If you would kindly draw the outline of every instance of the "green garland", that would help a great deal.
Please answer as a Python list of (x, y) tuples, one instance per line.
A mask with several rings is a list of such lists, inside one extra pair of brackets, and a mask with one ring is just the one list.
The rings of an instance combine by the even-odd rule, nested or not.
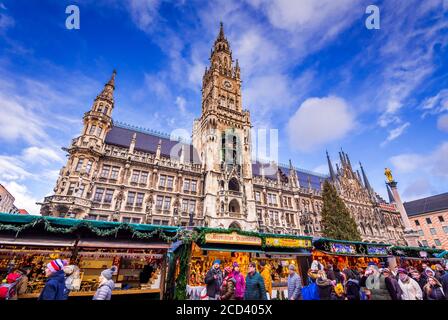
[[(175, 286), (174, 299), (177, 300), (186, 300), (187, 298), (186, 290), (187, 284), (187, 278), (189, 266), (189, 259), (191, 252), (192, 246), (189, 244), (182, 246), (179, 250), (178, 256), (180, 260), (179, 261), (180, 268), (178, 277), (175, 282)], [(176, 260), (178, 258), (173, 258)]]
[(0, 224), (0, 231), (12, 231), (16, 233), (15, 238), (22, 232), (26, 230), (43, 224), (44, 230), (51, 233), (68, 234), (73, 233), (85, 227), (96, 235), (101, 237), (114, 236), (116, 237), (119, 231), (127, 231), (132, 234), (132, 238), (145, 239), (150, 239), (156, 236), (167, 242), (172, 242), (180, 240), (183, 241), (191, 239), (190, 231), (182, 229), (178, 229), (174, 235), (175, 236), (168, 236), (162, 228), (156, 228), (152, 231), (148, 232), (141, 232), (135, 229), (132, 225), (125, 223), (119, 224), (117, 227), (108, 229), (102, 229), (94, 226), (90, 223), (86, 221), (83, 221), (75, 225), (68, 227), (54, 227), (46, 218), (39, 218), (31, 222), (20, 226), (8, 224)]

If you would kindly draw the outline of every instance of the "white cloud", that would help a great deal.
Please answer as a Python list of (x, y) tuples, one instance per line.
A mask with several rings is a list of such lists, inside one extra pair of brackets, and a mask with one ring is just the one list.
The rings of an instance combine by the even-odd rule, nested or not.
[(159, 0), (128, 0), (127, 3), (128, 9), (134, 22), (141, 30), (146, 31), (151, 28), (153, 24), (156, 20), (158, 15), (157, 13), (160, 2)]
[(14, 141), (22, 139), (31, 144), (36, 143), (42, 139), (46, 139), (47, 135), (44, 130), (43, 125), (44, 121), (34, 112), (26, 108), (14, 100), (8, 97), (0, 92), (0, 108), (1, 112), (0, 123), (0, 140), (7, 141)]
[(429, 154), (425, 155), (423, 154), (412, 153), (397, 155), (390, 158), (390, 160), (396, 170), (400, 173), (412, 173), (418, 171), (420, 175), (426, 172), (433, 176), (448, 178), (448, 142), (445, 142)]
[(428, 178), (423, 177), (415, 180), (414, 180), (407, 185), (403, 192), (403, 197), (408, 201), (412, 201), (412, 200), (432, 195), (431, 189), (432, 190), (433, 188), (431, 183)]
[(31, 178), (32, 174), (23, 168), (23, 164), (20, 160), (15, 157), (9, 156), (4, 156), (0, 155), (0, 180), (3, 181), (18, 180), (22, 180), (26, 178)]
[(310, 98), (303, 102), (296, 112), (289, 121), (287, 128), (291, 147), (303, 151), (309, 151), (331, 142), (344, 138), (355, 126), (355, 117), (345, 100), (339, 97), (330, 96), (322, 98)]
[(442, 131), (448, 132), (448, 114), (444, 114), (446, 115), (443, 115), (438, 118), (437, 125), (438, 129), (440, 129)]
[(389, 131), (389, 134), (385, 141), (380, 145), (383, 146), (392, 141), (396, 139), (401, 136), (404, 132), (410, 125), (410, 123), (408, 122), (406, 123), (405, 123), (400, 126)]
[(6, 188), (15, 198), (14, 204), (17, 208), (21, 209), (25, 209), (31, 214), (38, 214), (40, 210), (40, 206), (36, 205), (37, 200), (30, 192), (25, 185), (18, 183), (14, 181), (4, 183)]
[(443, 89), (434, 96), (425, 99), (422, 103), (422, 109), (434, 114), (439, 113), (446, 111), (448, 111), (448, 89)]
[[(4, 33), (6, 30), (14, 26), (15, 24), (15, 20), (10, 16), (5, 13), (0, 13), (0, 34)], [(7, 8), (2, 4), (4, 3), (0, 3), (0, 9), (5, 10), (6, 12)]]
[(50, 148), (46, 147), (39, 147), (33, 146), (25, 149), (22, 156), (23, 160), (32, 163), (39, 163), (45, 165), (49, 164), (51, 162), (62, 162), (65, 160), (56, 151)]
[(183, 115), (184, 113), (185, 115), (186, 109), (186, 102), (185, 98), (179, 96), (177, 97), (176, 98), (176, 102), (175, 102), (177, 106)]

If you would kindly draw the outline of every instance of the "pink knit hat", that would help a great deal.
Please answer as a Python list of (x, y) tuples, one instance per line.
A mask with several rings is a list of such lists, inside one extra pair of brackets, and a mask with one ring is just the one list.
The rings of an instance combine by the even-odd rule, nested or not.
[(62, 262), (61, 259), (55, 259), (57, 260), (52, 260), (51, 262), (47, 264), (47, 268), (53, 273), (62, 270), (62, 269), (64, 266), (63, 260)]

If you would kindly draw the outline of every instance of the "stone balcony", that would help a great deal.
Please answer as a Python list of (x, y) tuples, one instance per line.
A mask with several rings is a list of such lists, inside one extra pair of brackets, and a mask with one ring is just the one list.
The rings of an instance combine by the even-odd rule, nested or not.
[(54, 195), (53, 196), (49, 196), (45, 197), (43, 203), (45, 204), (50, 203), (59, 204), (74, 205), (86, 207), (90, 207), (92, 203), (92, 201), (90, 200), (74, 196)]

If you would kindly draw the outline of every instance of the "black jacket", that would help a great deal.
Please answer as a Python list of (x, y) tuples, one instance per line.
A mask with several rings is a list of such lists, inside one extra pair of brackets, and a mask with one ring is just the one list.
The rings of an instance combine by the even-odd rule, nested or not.
[(398, 282), (394, 277), (390, 276), (385, 278), (385, 281), (387, 289), (393, 301), (394, 300), (401, 300), (402, 292), (401, 287), (400, 287)]
[(445, 297), (448, 301), (448, 272), (446, 272), (445, 275), (442, 276), (440, 281), (442, 285), (443, 290), (445, 294)]
[(346, 294), (347, 300), (360, 300), (360, 288), (359, 281), (351, 279), (347, 281), (346, 286)]
[(426, 291), (423, 291), (424, 295), (423, 296), (424, 300), (445, 300), (446, 298), (444, 292), (442, 292), (442, 288), (439, 286), (434, 286), (433, 288), (432, 286), (429, 295)]
[[(206, 284), (207, 294), (210, 297), (215, 298), (217, 294), (218, 296), (220, 293), (220, 291), (222, 283), (223, 278), (222, 271), (219, 269), (215, 269), (212, 267), (207, 273), (204, 280)], [(217, 279), (214, 278), (214, 275), (217, 275)]]
[(323, 280), (320, 278), (319, 277), (316, 281), (317, 286), (320, 300), (332, 300), (332, 295), (333, 285), (332, 285), (330, 280), (329, 279)]

